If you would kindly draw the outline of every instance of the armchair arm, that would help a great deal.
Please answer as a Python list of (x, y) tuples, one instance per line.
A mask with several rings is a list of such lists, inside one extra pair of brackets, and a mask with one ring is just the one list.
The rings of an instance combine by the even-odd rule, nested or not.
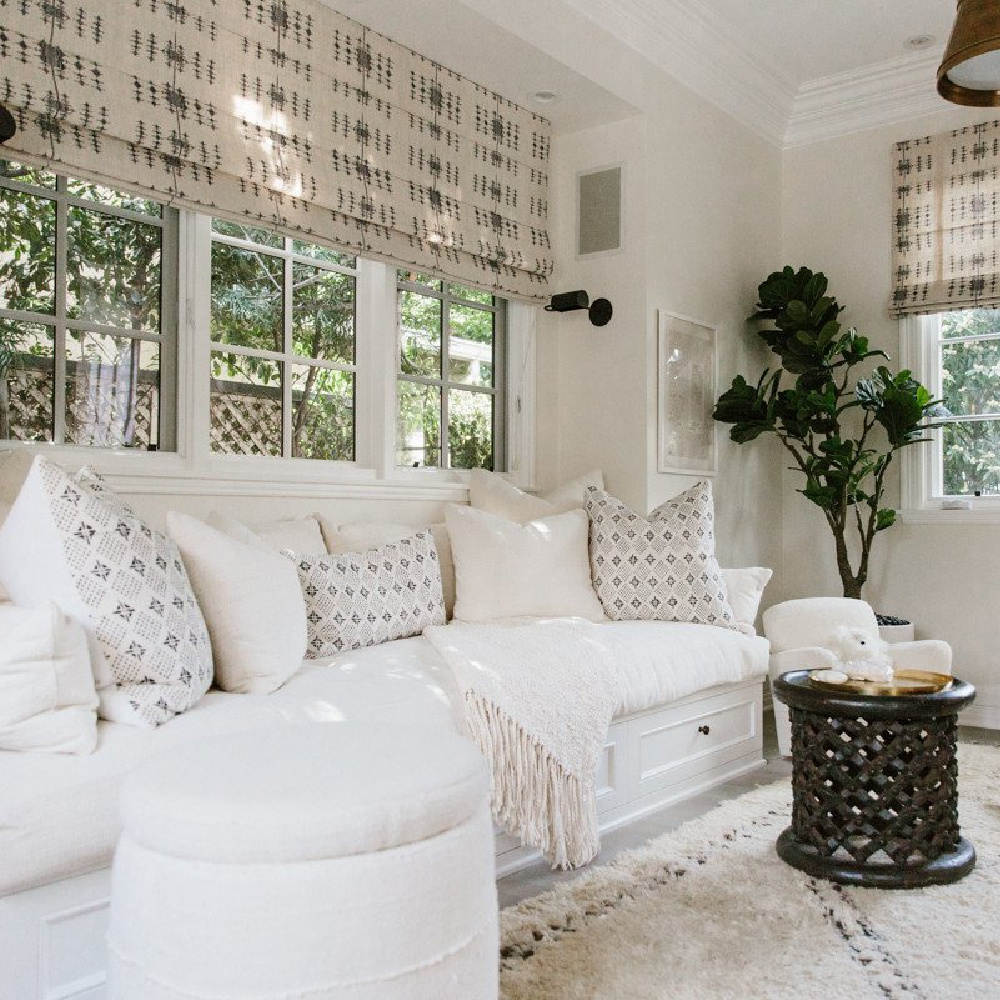
[(888, 653), (893, 662), (894, 669), (916, 669), (948, 674), (952, 674), (952, 649), (945, 640), (919, 640), (888, 645)]
[(769, 676), (773, 681), (784, 672), (801, 669), (825, 669), (834, 668), (836, 664), (836, 657), (830, 650), (820, 647), (801, 647), (801, 648), (772, 653), (769, 658)]

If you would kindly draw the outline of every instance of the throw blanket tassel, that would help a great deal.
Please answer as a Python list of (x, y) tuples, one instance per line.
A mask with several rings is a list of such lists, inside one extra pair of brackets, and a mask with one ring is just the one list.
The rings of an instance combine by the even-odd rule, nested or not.
[(538, 847), (557, 868), (577, 867), (591, 861), (600, 849), (593, 780), (585, 787), (578, 777), (569, 773), (521, 726), (489, 700), (467, 690), (465, 694), (466, 712), (465, 720), (470, 735), (483, 752), (491, 768), (493, 816), (503, 827), (526, 843)]

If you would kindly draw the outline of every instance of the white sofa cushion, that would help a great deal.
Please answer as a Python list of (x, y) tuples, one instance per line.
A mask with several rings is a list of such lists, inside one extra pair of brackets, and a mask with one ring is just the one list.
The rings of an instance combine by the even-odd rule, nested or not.
[(307, 656), (314, 658), (350, 649), (357, 649), (420, 633), (423, 628), (446, 622), (437, 552), (430, 531), (426, 530), (409, 537), (361, 552), (322, 556), (285, 552), (296, 568), (305, 599), (308, 636)]
[(211, 636), (216, 684), (224, 690), (247, 694), (267, 694), (282, 685), (299, 667), (306, 651), (306, 607), (295, 568), (280, 554), (258, 545), (247, 544), (184, 514), (172, 511), (167, 514), (167, 532), (178, 546)]
[(82, 626), (66, 617), (55, 604), (47, 603), (31, 608), (23, 608), (12, 605), (0, 606), (0, 750), (40, 751), (89, 755), (96, 746), (97, 708), (98, 704), (86, 635)]
[(764, 589), (771, 578), (773, 571), (766, 567), (744, 567), (733, 569), (721, 568), (721, 573), (725, 586), (728, 603), (731, 607), (739, 629), (751, 635), (756, 634), (755, 624)]
[(475, 468), (471, 473), (470, 486), (470, 505), (474, 508), (520, 523), (542, 517), (550, 516), (583, 507), (585, 492), (589, 485), (603, 489), (604, 483), (602, 470), (595, 469), (575, 478), (555, 489), (540, 496), (529, 494), (510, 483), (502, 475)]
[(298, 552), (314, 554), (327, 552), (319, 520), (314, 514), (306, 517), (263, 522), (255, 522), (248, 527), (271, 548), (276, 551), (288, 549)]
[(30, 605), (50, 600), (87, 628), (99, 686), (100, 710), (104, 718), (140, 725), (157, 725), (190, 708), (207, 691), (213, 677), (209, 635), (175, 543), (149, 527), (109, 488), (84, 472), (75, 480), (57, 466), (38, 455), (0, 532), (0, 579), (16, 603)]
[(874, 638), (878, 638), (878, 627), (874, 612), (865, 601), (839, 597), (813, 597), (782, 602), (767, 609), (763, 616), (763, 628), (774, 653), (805, 647), (824, 646), (839, 626), (862, 629)]
[[(422, 529), (403, 524), (372, 522), (356, 522), (337, 525), (322, 517), (320, 521), (327, 549), (332, 554), (363, 551), (411, 536), (417, 531)], [(452, 614), (455, 597), (455, 572), (450, 539), (445, 522), (440, 522), (429, 525), (438, 555), (445, 608), (448, 616)]]
[(612, 495), (590, 486), (585, 504), (590, 520), (590, 555), (594, 588), (608, 617), (616, 621), (654, 620), (700, 623), (736, 629), (736, 621), (727, 599), (720, 569), (714, 555), (713, 508), (710, 482), (703, 481), (658, 507), (644, 518)]
[(587, 516), (579, 509), (521, 524), (480, 510), (451, 504), (446, 510), (446, 521), (451, 539), (456, 571), (455, 619), (465, 621), (488, 621), (516, 617), (576, 616), (596, 621), (606, 619), (591, 585), (587, 548)]

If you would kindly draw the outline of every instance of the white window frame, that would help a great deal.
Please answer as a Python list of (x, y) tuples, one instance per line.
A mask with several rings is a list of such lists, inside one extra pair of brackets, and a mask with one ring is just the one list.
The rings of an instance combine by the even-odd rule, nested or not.
[[(355, 462), (339, 462), (292, 458), (229, 456), (212, 452), (209, 434), (211, 339), (210, 335), (212, 223), (209, 215), (182, 210), (178, 219), (179, 264), (177, 298), (177, 431), (175, 452), (146, 452), (0, 440), (0, 460), (5, 452), (41, 453), (70, 468), (90, 464), (122, 492), (154, 495), (253, 496), (460, 501), (467, 497), (469, 471), (433, 468), (413, 470), (396, 468), (396, 383), (398, 363), (397, 279), (395, 266), (363, 258), (357, 260), (356, 299)], [(507, 301), (508, 370), (506, 385), (507, 478), (524, 489), (535, 487), (535, 335), (537, 307), (524, 303)]]
[[(947, 509), (945, 504), (960, 498), (944, 496), (942, 489), (941, 430), (929, 431), (930, 443), (910, 445), (901, 452), (901, 518), (904, 523), (919, 524), (956, 524), (981, 523), (1000, 524), (1000, 496), (971, 498), (969, 508)], [(916, 379), (923, 383), (934, 398), (941, 398), (941, 374), (938, 359), (939, 321), (936, 315), (924, 316), (905, 316), (899, 322), (901, 366), (911, 371)]]

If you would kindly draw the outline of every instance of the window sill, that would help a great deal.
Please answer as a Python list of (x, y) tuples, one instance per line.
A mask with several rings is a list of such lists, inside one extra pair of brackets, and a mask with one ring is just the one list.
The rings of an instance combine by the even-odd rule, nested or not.
[(899, 512), (900, 522), (907, 525), (1000, 525), (1000, 505), (983, 505), (965, 510), (946, 510), (939, 507), (931, 507), (920, 509), (903, 510)]

